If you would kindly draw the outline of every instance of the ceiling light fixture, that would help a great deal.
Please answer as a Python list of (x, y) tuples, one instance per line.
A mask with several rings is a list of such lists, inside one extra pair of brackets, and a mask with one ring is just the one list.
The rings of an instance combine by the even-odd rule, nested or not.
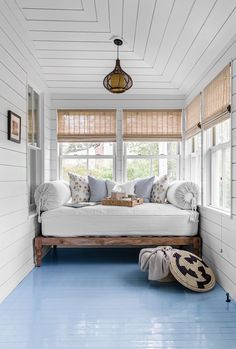
[(121, 93), (125, 92), (131, 88), (133, 84), (132, 78), (123, 70), (122, 69), (120, 65), (119, 52), (119, 48), (123, 43), (123, 41), (119, 39), (114, 39), (114, 43), (117, 47), (117, 55), (116, 64), (114, 70), (105, 77), (103, 81), (103, 84), (106, 89), (112, 93)]

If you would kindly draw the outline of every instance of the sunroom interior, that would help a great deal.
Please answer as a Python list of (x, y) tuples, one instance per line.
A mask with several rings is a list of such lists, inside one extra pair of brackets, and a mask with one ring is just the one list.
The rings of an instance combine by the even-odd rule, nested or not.
[[(227, 344), (228, 348), (235, 348), (236, 292), (236, 7), (236, 0), (103, 0), (0, 0), (0, 348), (8, 349), (47, 348), (187, 348), (222, 348)], [(140, 179), (168, 177), (168, 183), (194, 183), (198, 189), (198, 198), (187, 211), (191, 220), (197, 220), (197, 248), (193, 239), (169, 239), (169, 232), (164, 240), (142, 238), (125, 240), (125, 222), (120, 210), (130, 211), (133, 221), (126, 227), (134, 232), (140, 224), (149, 227), (153, 216), (136, 217), (139, 207), (112, 207), (121, 230), (120, 236), (99, 240), (99, 236), (88, 239), (88, 233), (70, 236), (45, 234), (41, 230), (47, 225), (44, 217), (53, 218), (54, 210), (42, 213), (35, 198), (36, 189), (48, 183), (70, 183), (71, 174), (122, 184), (130, 183)], [(217, 282), (215, 288), (205, 293), (195, 293), (174, 282), (150, 283), (146, 275), (140, 271), (139, 256), (141, 248), (153, 248), (162, 245), (186, 249), (191, 244), (201, 260), (211, 269)], [(110, 80), (112, 85), (106, 86), (105, 77), (113, 71), (117, 58), (129, 79), (129, 87), (122, 79), (119, 93), (111, 89), (116, 80)], [(67, 206), (64, 218), (64, 206), (58, 214), (58, 232), (73, 211), (82, 216), (85, 208)], [(95, 207), (85, 209), (96, 212), (90, 220), (94, 230), (99, 229), (100, 219), (108, 231), (111, 218), (95, 216), (102, 205), (96, 203)], [(161, 208), (156, 225), (165, 223), (178, 231), (178, 220), (172, 222), (168, 215)], [(120, 39), (123, 43), (118, 50), (114, 41)], [(157, 200), (150, 205), (161, 207)]]

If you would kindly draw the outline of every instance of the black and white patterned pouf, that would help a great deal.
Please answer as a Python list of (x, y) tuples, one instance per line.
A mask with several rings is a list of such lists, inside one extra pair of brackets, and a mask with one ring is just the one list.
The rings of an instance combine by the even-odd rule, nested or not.
[(170, 270), (175, 279), (179, 282), (184, 286), (194, 291), (201, 292), (206, 292), (212, 289), (215, 285), (215, 277), (212, 271), (201, 258), (187, 251), (177, 250), (173, 255), (170, 262)]

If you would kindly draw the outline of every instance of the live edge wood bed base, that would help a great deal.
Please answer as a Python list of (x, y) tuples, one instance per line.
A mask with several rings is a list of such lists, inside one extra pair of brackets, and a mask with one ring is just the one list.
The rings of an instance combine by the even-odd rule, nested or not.
[(144, 247), (148, 247), (161, 245), (165, 246), (169, 245), (174, 246), (180, 246), (181, 248), (184, 246), (191, 246), (194, 254), (201, 256), (201, 240), (200, 236), (187, 237), (185, 236), (163, 236), (159, 237), (153, 236), (142, 236), (138, 237), (132, 236), (110, 237), (96, 237), (92, 236), (88, 237), (45, 237), (40, 235), (35, 238), (35, 256), (36, 266), (40, 268), (42, 261), (42, 248), (45, 246), (56, 246), (79, 247)]

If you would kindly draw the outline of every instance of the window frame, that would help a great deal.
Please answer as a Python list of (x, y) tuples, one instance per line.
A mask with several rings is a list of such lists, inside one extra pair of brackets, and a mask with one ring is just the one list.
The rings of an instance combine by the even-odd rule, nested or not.
[[(159, 176), (159, 174), (154, 174), (153, 171), (152, 160), (167, 159), (175, 159), (176, 161), (176, 179), (177, 181), (180, 177), (180, 141), (172, 141), (176, 143), (177, 143), (177, 154), (175, 155), (166, 155), (162, 154), (148, 155), (128, 155), (127, 152), (128, 143), (132, 143), (132, 141), (124, 141), (124, 145), (123, 166), (123, 180), (125, 181), (129, 180), (127, 178), (127, 160), (130, 159), (139, 159), (150, 160), (150, 176)], [(139, 143), (161, 143), (161, 141), (153, 142), (152, 141), (148, 142), (147, 141), (143, 142), (140, 141)], [(166, 141), (166, 143), (171, 143), (171, 141)]]
[[(42, 141), (43, 137), (43, 125), (44, 127), (42, 114), (43, 106), (42, 108), (43, 98), (39, 90), (32, 85), (28, 80), (27, 89), (27, 175), (28, 197), (28, 203), (29, 215), (34, 214), (36, 210), (36, 206), (34, 202), (31, 202), (31, 197), (30, 193), (31, 189), (31, 169), (30, 152), (33, 151), (36, 157), (35, 161), (36, 165), (35, 171), (36, 185), (37, 186), (43, 182), (43, 178), (44, 168)], [(33, 93), (37, 93), (39, 99), (38, 102), (38, 135), (39, 145), (37, 146), (29, 143), (29, 135), (28, 131), (29, 125), (29, 119), (28, 108), (29, 104), (28, 91), (29, 87), (32, 89)], [(32, 103), (32, 114), (35, 110), (33, 109), (34, 103)], [(32, 120), (34, 119), (32, 116)], [(33, 123), (34, 126), (34, 120)]]
[[(116, 165), (117, 149), (116, 142), (110, 142), (108, 143), (113, 143), (113, 154), (111, 155), (63, 155), (62, 151), (63, 143), (67, 143), (65, 142), (62, 142), (58, 143), (59, 165), (59, 176), (60, 180), (63, 180), (63, 166), (62, 168), (63, 159), (83, 159), (87, 160), (86, 163), (86, 167), (88, 171), (88, 164), (90, 159), (112, 159), (113, 163), (112, 167), (113, 175), (112, 179), (116, 181)], [(85, 142), (75, 142), (78, 143), (87, 143)], [(91, 143), (99, 143), (97, 142), (88, 142)], [(104, 142), (99, 142), (102, 143), (106, 143)]]
[[(230, 137), (228, 141), (217, 144), (215, 144), (216, 126), (221, 123), (217, 124), (209, 129), (204, 131), (205, 135), (205, 160), (206, 187), (207, 191), (206, 192), (205, 205), (209, 208), (213, 209), (228, 215), (231, 215), (232, 207), (232, 190), (231, 186), (232, 180), (232, 160), (231, 137), (231, 122), (228, 118), (229, 122), (229, 137)], [(221, 150), (222, 174), (222, 180), (223, 178), (224, 168), (224, 164), (223, 160), (224, 156), (224, 153), (228, 148), (230, 152), (230, 161), (229, 165), (230, 179), (229, 178), (230, 184), (230, 206), (228, 209), (224, 207), (217, 206), (213, 204), (213, 197), (215, 179), (214, 181), (213, 176), (214, 171), (213, 170), (214, 162), (213, 156), (217, 151)], [(222, 192), (223, 197), (225, 192)], [(208, 135), (208, 140), (207, 138)], [(223, 184), (222, 187), (223, 189)]]
[[(35, 92), (38, 96), (38, 119), (39, 117), (38, 123), (38, 135), (39, 145), (35, 145), (31, 143), (29, 143), (29, 136), (28, 131), (29, 125), (29, 121), (28, 117), (27, 117), (27, 145), (32, 149), (37, 149), (41, 150), (42, 142), (42, 130), (43, 128), (41, 122), (42, 119), (41, 116), (42, 111), (41, 104), (42, 99), (39, 91), (32, 86), (32, 84), (28, 83), (27, 88), (27, 92), (30, 86), (34, 95)], [(32, 125), (33, 125), (32, 130), (32, 134), (34, 134), (34, 130), (36, 130), (37, 130), (37, 128), (35, 129), (35, 119), (32, 115)], [(32, 114), (34, 113), (34, 99), (32, 96)], [(27, 106), (29, 105), (29, 101), (28, 92), (27, 93)], [(27, 110), (27, 116), (28, 116), (28, 112)]]
[[(200, 191), (201, 192), (202, 179), (201, 172), (202, 160), (201, 162), (202, 156), (201, 146), (202, 142), (202, 135), (201, 132), (198, 133), (194, 135), (190, 138), (184, 141), (191, 143), (189, 148), (191, 148), (189, 152), (188, 146), (188, 144), (186, 148), (185, 167), (185, 172), (187, 172), (187, 178), (188, 176), (189, 180), (194, 181), (199, 185)], [(192, 174), (193, 160), (196, 160), (196, 166), (199, 166), (200, 170), (200, 176), (199, 181), (196, 181), (195, 178), (193, 178)], [(199, 136), (200, 138), (200, 147), (198, 151), (196, 148), (196, 141), (195, 137), (196, 137)]]

